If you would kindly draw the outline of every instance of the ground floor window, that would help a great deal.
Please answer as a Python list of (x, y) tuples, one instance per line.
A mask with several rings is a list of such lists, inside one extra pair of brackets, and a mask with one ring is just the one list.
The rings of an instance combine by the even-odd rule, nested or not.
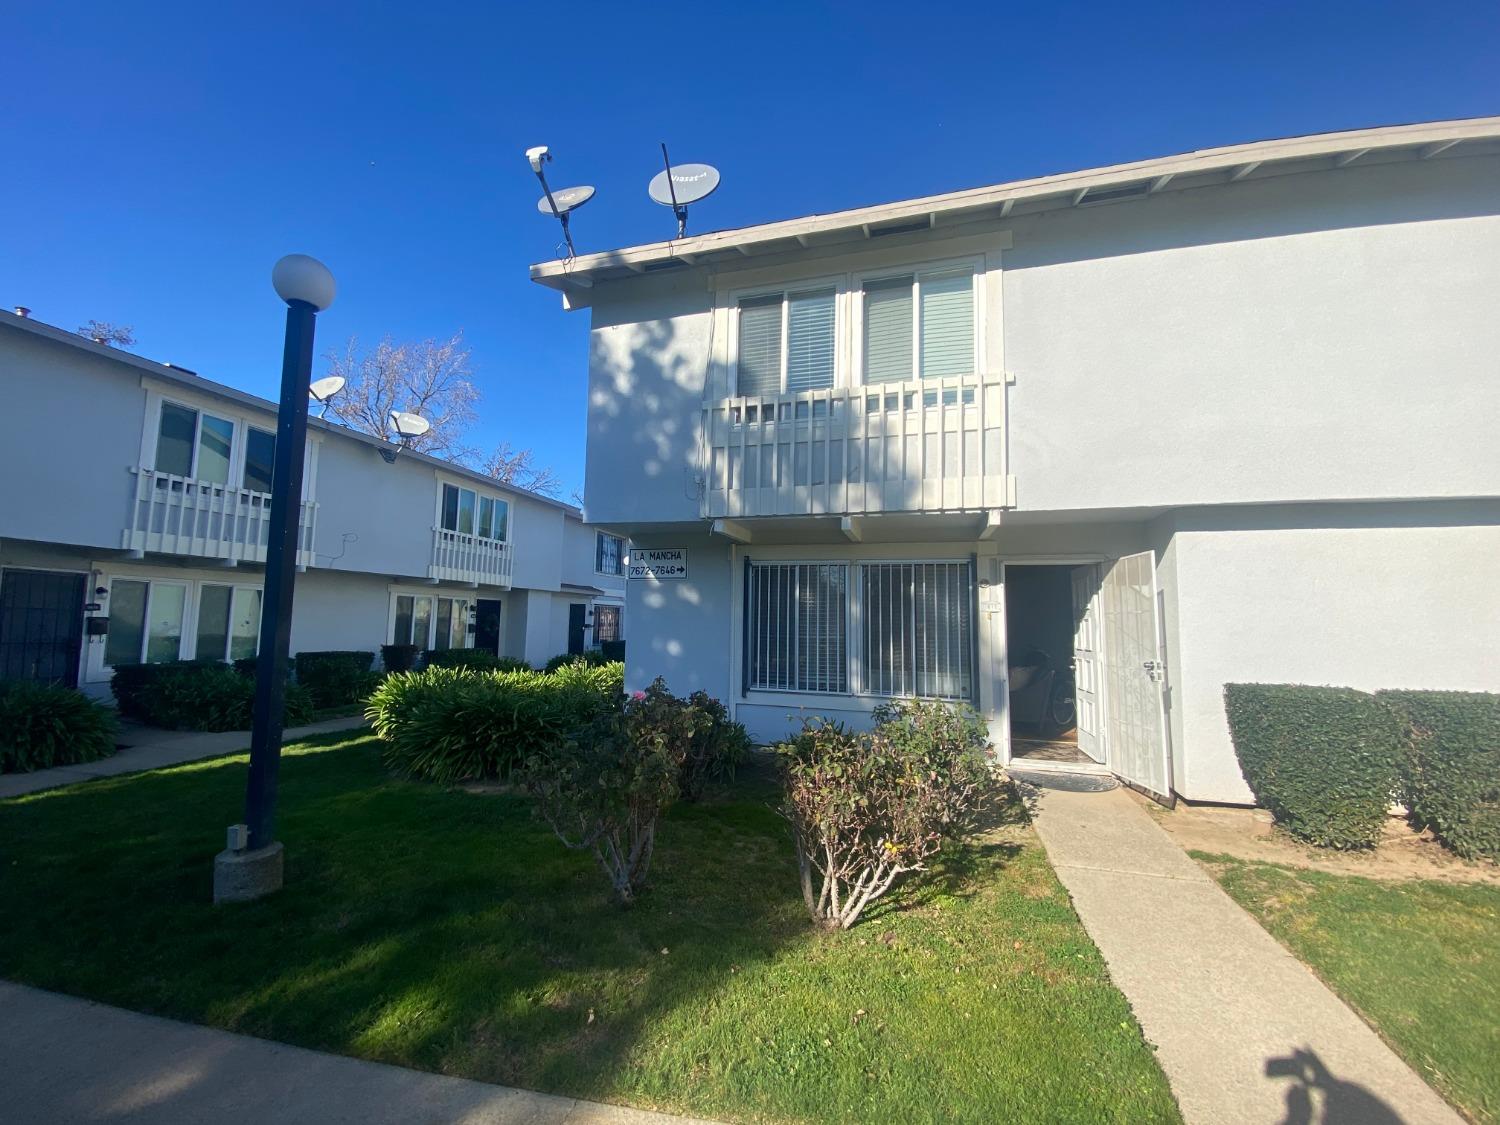
[(973, 698), (973, 576), (970, 562), (892, 562), (804, 562), (748, 563), (747, 572), (745, 638), (745, 684), (748, 689), (799, 692), (962, 699)]
[(414, 594), (394, 594), (391, 643), (401, 645), (412, 645), (429, 651), (468, 647), (471, 602), (467, 598)]
[(244, 585), (140, 577), (115, 577), (111, 579), (103, 663), (110, 667), (193, 658), (227, 661), (256, 655), (261, 613), (262, 589)]
[(620, 641), (621, 637), (621, 607), (596, 603), (594, 609), (595, 644)]

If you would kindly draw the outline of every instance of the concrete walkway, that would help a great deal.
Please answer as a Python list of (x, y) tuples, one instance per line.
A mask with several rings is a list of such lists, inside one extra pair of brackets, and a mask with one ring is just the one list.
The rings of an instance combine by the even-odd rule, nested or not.
[[(211, 733), (167, 731), (136, 725), (125, 725), (118, 739), (126, 747), (111, 757), (92, 762), (25, 773), (0, 775), (0, 799), (18, 796), (76, 782), (158, 768), (248, 750), (251, 735), (246, 731)], [(326, 720), (305, 726), (287, 729), (283, 738), (287, 742), (309, 735), (357, 728), (367, 724), (361, 715)]]
[(1104, 955), (1115, 983), (1127, 996), (1167, 1076), (1188, 1123), (1328, 1122), (1372, 1125), (1462, 1122), (1458, 1115), (1351, 1010), (1217, 886), (1122, 789), (1085, 793), (1044, 790), (1036, 829), (1087, 930)]
[(0, 981), (0, 1051), (4, 1075), (0, 1120), (61, 1125), (124, 1121), (184, 1125), (203, 1123), (275, 1122), (279, 1125), (450, 1125), (647, 1125), (688, 1120), (664, 1115), (497, 1086), (316, 1052), (136, 1013)]

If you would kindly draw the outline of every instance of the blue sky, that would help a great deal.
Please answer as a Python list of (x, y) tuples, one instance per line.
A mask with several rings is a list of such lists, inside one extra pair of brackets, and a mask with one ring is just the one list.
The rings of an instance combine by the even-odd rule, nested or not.
[(714, 162), (725, 176), (718, 194), (692, 211), (695, 232), (1267, 137), (1500, 112), (1500, 4), (1202, 4), (600, 4), (502, 4), (9, 4), (0, 37), (0, 303), (69, 329), (93, 318), (135, 325), (137, 352), (264, 395), (275, 393), (282, 313), (267, 280), (274, 259), (293, 250), (321, 256), (339, 279), (339, 300), (319, 321), (319, 353), (355, 335), (368, 342), (466, 334), (484, 401), (476, 443), (532, 445), (572, 489), (583, 480), (587, 313), (564, 314), (555, 294), (527, 282), (527, 264), (554, 255), (556, 225), (535, 213), (537, 186), (521, 154), (534, 143), (553, 147), (552, 184), (595, 183), (600, 193), (574, 220), (580, 252), (658, 239), (672, 231), (671, 217), (644, 194), (666, 139), (676, 160)]

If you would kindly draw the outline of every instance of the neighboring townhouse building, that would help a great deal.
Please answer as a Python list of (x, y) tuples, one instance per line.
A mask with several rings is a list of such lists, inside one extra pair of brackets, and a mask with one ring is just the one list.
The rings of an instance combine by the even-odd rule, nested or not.
[[(79, 685), (94, 695), (106, 695), (114, 666), (203, 656), (229, 660), (254, 654), (258, 640), (276, 405), (191, 373), (100, 345), (29, 318), (0, 312), (0, 385), (15, 425), (0, 446), (6, 489), (0, 504), (0, 678), (37, 678)], [(583, 524), (579, 509), (407, 449), (388, 462), (393, 444), (313, 417), (309, 423), (291, 652), (414, 644), (424, 649), (476, 647), (539, 665), (560, 652), (595, 647), (600, 621), (607, 639), (623, 639), (623, 577), (598, 568), (602, 542), (617, 540)]]
[(632, 539), (627, 683), (634, 688), (661, 674), (675, 691), (700, 688), (725, 699), (759, 739), (783, 736), (802, 715), (864, 723), (882, 701), (903, 695), (971, 701), (986, 717), (1003, 760), (1113, 772), (1158, 796), (1249, 803), (1225, 722), (1223, 685), (1240, 681), (1497, 690), (1500, 673), (1500, 118), (1356, 131), (1236, 146), (643, 245), (532, 266), (532, 278), (592, 315), (586, 496), (590, 517)]

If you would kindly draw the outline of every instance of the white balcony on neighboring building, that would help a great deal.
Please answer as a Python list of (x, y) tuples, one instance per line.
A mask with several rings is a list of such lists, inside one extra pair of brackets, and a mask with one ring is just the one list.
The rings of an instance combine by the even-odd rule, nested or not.
[(704, 485), (700, 510), (707, 518), (928, 512), (974, 512), (1014, 506), (1013, 487), (1006, 471), (1006, 376), (961, 377), (728, 398), (704, 409)]
[(433, 529), (432, 554), (427, 576), (432, 579), (461, 582), (509, 588), (512, 582), (513, 552), (511, 543), (436, 527)]
[[(269, 533), (271, 496), (267, 493), (132, 466), (134, 480), (121, 545), (138, 556), (151, 552), (239, 562), (264, 563)], [(305, 501), (300, 506), (297, 566), (312, 566), (317, 503)]]

